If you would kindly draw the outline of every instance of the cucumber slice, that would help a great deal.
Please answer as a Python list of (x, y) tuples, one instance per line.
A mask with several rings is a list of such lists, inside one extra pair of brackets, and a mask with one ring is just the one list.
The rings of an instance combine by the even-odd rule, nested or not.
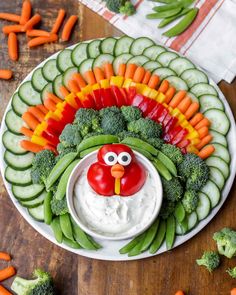
[(187, 92), (187, 96), (190, 97), (193, 102), (198, 102), (199, 104), (199, 99), (192, 93), (191, 92)]
[(216, 131), (224, 135), (225, 135), (228, 133), (230, 126), (230, 122), (227, 116), (223, 111), (216, 109), (208, 109), (204, 114), (204, 116), (210, 120), (211, 124), (211, 129)]
[(114, 54), (114, 51), (115, 45), (117, 41), (115, 38), (111, 37), (105, 39), (101, 42), (100, 47), (100, 49), (102, 53)]
[(84, 73), (90, 70), (92, 70), (93, 66), (94, 59), (90, 58), (92, 59), (88, 59), (84, 61), (83, 61), (79, 67), (79, 71), (83, 76), (84, 74)]
[(217, 96), (211, 95), (203, 95), (199, 97), (200, 106), (201, 106), (200, 110), (202, 113), (208, 110), (209, 109), (218, 109), (224, 111), (224, 106), (222, 102)]
[(188, 59), (183, 57), (178, 57), (174, 59), (169, 63), (169, 68), (176, 72), (179, 77), (184, 71), (191, 69), (194, 69), (195, 67), (193, 63)]
[(42, 69), (42, 73), (44, 77), (47, 81), (52, 82), (60, 73), (60, 72), (57, 66), (57, 60), (55, 59), (53, 59), (46, 62)]
[(72, 59), (72, 50), (68, 49), (65, 49), (61, 51), (57, 57), (57, 68), (63, 73), (69, 68), (75, 65), (73, 64)]
[(23, 102), (29, 105), (37, 105), (42, 103), (40, 96), (40, 93), (35, 90), (32, 85), (30, 81), (27, 81), (20, 86), (19, 91), (18, 93)]
[(100, 47), (101, 41), (99, 40), (95, 40), (91, 42), (88, 45), (87, 49), (88, 57), (93, 58), (95, 58), (99, 56), (101, 52), (100, 51)]
[(170, 76), (165, 79), (168, 80), (171, 85), (175, 87), (177, 91), (182, 90), (186, 90), (186, 91), (188, 90), (188, 86), (184, 80), (176, 76)]
[(41, 98), (43, 103), (45, 100), (46, 98), (47, 100), (48, 94), (49, 93), (53, 93), (53, 87), (52, 83), (48, 83), (44, 88), (41, 93)]
[(115, 58), (113, 62), (113, 68), (116, 75), (118, 74), (118, 72), (120, 64), (127, 64), (128, 60), (132, 58), (133, 57), (132, 55), (128, 53), (123, 53), (125, 54), (122, 54), (116, 57)]
[(130, 59), (129, 59), (127, 64), (135, 64), (139, 66), (141, 66), (149, 61), (150, 61), (146, 56), (142, 55), (137, 55), (139, 56), (135, 56)]
[(43, 76), (42, 69), (43, 68), (39, 68), (35, 70), (32, 76), (31, 82), (32, 80), (32, 85), (36, 91), (40, 92), (45, 86), (48, 82)]
[(209, 180), (208, 180), (206, 184), (201, 190), (201, 192), (208, 196), (209, 199), (211, 203), (211, 207), (213, 208), (219, 203), (220, 199), (221, 196), (220, 191), (218, 187), (213, 181)]
[(24, 207), (29, 208), (33, 208), (37, 207), (42, 204), (43, 204), (45, 197), (47, 193), (45, 190), (44, 192), (43, 192), (36, 198), (32, 200), (26, 201), (20, 201), (20, 204)]
[(177, 74), (172, 70), (168, 68), (162, 67), (159, 68), (155, 70), (154, 70), (152, 74), (155, 74), (159, 76), (161, 81), (162, 80), (163, 80), (168, 77), (173, 75), (173, 76)]
[(131, 44), (133, 43), (134, 39), (128, 36), (125, 36), (121, 37), (121, 38), (117, 40), (114, 51), (115, 56), (118, 56), (125, 53), (129, 53), (130, 51)]
[(88, 58), (87, 50), (88, 44), (86, 43), (81, 43), (75, 47), (72, 52), (71, 58), (74, 65), (78, 67), (80, 66), (80, 64)]
[(156, 69), (161, 67), (161, 64), (155, 61), (150, 61), (146, 62), (143, 66), (146, 70), (148, 70), (152, 72)]
[(22, 101), (19, 96), (18, 93), (15, 93), (13, 96), (11, 104), (12, 108), (14, 111), (18, 116), (22, 116), (27, 110), (29, 106)]
[(6, 149), (14, 154), (22, 155), (27, 153), (20, 145), (21, 140), (23, 140), (28, 139), (24, 136), (16, 135), (12, 133), (9, 131), (5, 131), (2, 138), (3, 144)]
[(163, 65), (161, 66), (168, 67), (170, 63), (170, 62), (178, 57), (178, 54), (174, 53), (175, 52), (171, 52), (167, 51), (169, 52), (164, 52), (160, 54), (157, 58), (157, 61)]
[(196, 212), (195, 211), (193, 212), (189, 215), (188, 215), (187, 219), (188, 227), (188, 231), (192, 230), (197, 224), (198, 222), (198, 216)]
[(44, 222), (44, 208), (43, 204), (40, 205), (34, 208), (29, 208), (28, 211), (29, 215), (34, 219), (39, 222)]
[(227, 148), (223, 145), (218, 143), (210, 143), (214, 146), (215, 150), (213, 154), (214, 156), (222, 158), (225, 162), (229, 164), (230, 162), (230, 155)]
[(93, 68), (98, 67), (103, 68), (104, 64), (108, 63), (112, 64), (114, 59), (114, 56), (110, 54), (101, 54), (96, 58), (95, 59), (93, 63)]
[(207, 158), (205, 162), (206, 162), (207, 165), (211, 167), (215, 167), (219, 169), (222, 173), (225, 179), (225, 181), (228, 177), (230, 172), (228, 164), (222, 159), (218, 157), (214, 156), (210, 156), (212, 157)]
[(13, 169), (20, 170), (24, 170), (30, 167), (31, 167), (34, 156), (34, 154), (30, 152), (23, 155), (16, 155), (6, 150), (4, 154), (4, 159), (8, 166), (12, 167)]
[(226, 137), (220, 133), (216, 131), (212, 130), (210, 130), (210, 134), (212, 135), (213, 139), (212, 138), (212, 143), (217, 143), (221, 144), (226, 147), (228, 146)]
[(208, 83), (208, 78), (205, 73), (197, 69), (187, 69), (189, 70), (185, 70), (181, 75), (181, 78), (188, 84), (189, 88), (190, 88), (197, 84), (202, 83)]
[(210, 180), (211, 180), (217, 185), (220, 190), (222, 190), (224, 186), (225, 182), (225, 181), (224, 177), (222, 173), (218, 168), (214, 167), (210, 167)]
[(55, 94), (57, 96), (62, 99), (64, 99), (64, 97), (60, 90), (60, 88), (63, 84), (63, 75), (58, 75), (54, 80), (52, 84), (53, 91)]
[(155, 45), (154, 42), (150, 39), (146, 37), (141, 37), (136, 39), (135, 39), (132, 44), (130, 48), (130, 53), (135, 56), (140, 55), (143, 53), (144, 49), (145, 49), (153, 45)]
[(23, 126), (27, 127), (27, 126), (23, 120), (22, 119), (22, 118), (17, 115), (13, 110), (9, 110), (6, 115), (5, 122), (10, 132), (17, 134), (21, 134), (20, 130)]
[(76, 67), (72, 67), (68, 69), (67, 69), (65, 73), (63, 74), (62, 81), (63, 85), (68, 88), (68, 84), (69, 82), (72, 78), (73, 74), (78, 73), (78, 68)]
[(191, 92), (198, 97), (202, 96), (203, 95), (208, 94), (218, 96), (218, 94), (216, 90), (212, 85), (205, 83), (200, 83), (195, 85), (190, 89), (190, 93)]
[(211, 208), (211, 204), (209, 198), (204, 193), (200, 192), (199, 193), (199, 203), (197, 208), (196, 211), (198, 218), (199, 222), (200, 221), (206, 218), (210, 212)]
[(13, 195), (19, 200), (22, 201), (27, 201), (32, 200), (36, 198), (41, 194), (44, 189), (44, 186), (39, 184), (31, 184), (27, 186), (21, 186), (13, 185), (12, 188)]
[(10, 183), (14, 185), (25, 186), (30, 184), (31, 182), (31, 168), (24, 170), (16, 170), (12, 168), (9, 166), (7, 166), (5, 170), (5, 179)]
[(158, 56), (159, 55), (164, 52), (166, 52), (166, 49), (163, 47), (159, 45), (155, 45), (151, 46), (147, 48), (143, 51), (143, 55), (144, 55), (150, 59), (150, 60), (155, 61), (156, 61), (156, 60)]

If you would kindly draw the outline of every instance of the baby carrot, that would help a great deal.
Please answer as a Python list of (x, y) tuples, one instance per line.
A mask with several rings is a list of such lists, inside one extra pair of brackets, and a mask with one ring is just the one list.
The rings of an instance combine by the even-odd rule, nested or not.
[(102, 80), (105, 79), (104, 73), (101, 68), (97, 67), (96, 67), (93, 69), (96, 80), (98, 83)]
[(126, 79), (130, 79), (128, 78), (132, 79), (137, 68), (137, 65), (133, 64), (128, 64), (126, 68), (125, 77)]
[(16, 61), (18, 60), (18, 44), (17, 35), (15, 33), (11, 32), (8, 37), (8, 53), (11, 60)]
[(180, 290), (176, 292), (175, 295), (185, 295), (185, 293), (181, 290)]
[(231, 294), (229, 295), (236, 295), (236, 288), (234, 288), (231, 290)]
[(38, 14), (36, 14), (28, 20), (25, 25), (24, 25), (22, 30), (25, 32), (28, 30), (32, 29), (35, 25), (41, 21), (41, 16)]
[(5, 288), (1, 285), (0, 286), (0, 295), (12, 295), (12, 293), (10, 292)]
[(23, 2), (21, 15), (20, 22), (21, 25), (25, 25), (27, 23), (31, 16), (31, 9), (32, 11), (31, 2), (28, 0), (26, 0)]
[(57, 19), (56, 20), (51, 31), (51, 33), (53, 33), (57, 34), (61, 26), (64, 19), (66, 13), (64, 9), (60, 9), (58, 13)]
[(0, 79), (8, 80), (12, 78), (13, 72), (10, 70), (4, 69), (0, 69)]
[(0, 270), (0, 281), (2, 281), (11, 277), (15, 275), (16, 273), (16, 271), (14, 267), (13, 266), (9, 266), (5, 268)]
[(37, 105), (38, 108), (45, 114), (47, 114), (49, 110), (43, 105)]
[(205, 126), (203, 127), (198, 130), (199, 136), (200, 139), (204, 138), (207, 134), (208, 136), (208, 127)]
[(0, 13), (0, 19), (11, 21), (19, 23), (20, 22), (20, 18), (22, 18), (18, 15), (9, 13)]
[(54, 34), (51, 34), (50, 37), (38, 37), (31, 39), (28, 43), (28, 47), (30, 48), (45, 44), (45, 43), (49, 43), (54, 42), (58, 40), (58, 35)]
[(169, 106), (173, 108), (176, 108), (179, 103), (183, 100), (186, 95), (186, 91), (182, 90), (181, 90), (177, 92), (171, 101), (170, 100)]
[(176, 91), (175, 87), (172, 86), (170, 87), (169, 88), (165, 94), (165, 101), (163, 101), (167, 104), (169, 104), (169, 103), (173, 97)]
[(165, 94), (167, 91), (169, 87), (169, 82), (167, 80), (163, 80), (158, 90), (160, 92)]
[(77, 73), (75, 73), (74, 75), (73, 73), (72, 79), (76, 80), (80, 88), (83, 88), (87, 85), (83, 78), (81, 74)]
[(201, 149), (199, 153), (198, 154), (198, 155), (200, 158), (205, 159), (209, 157), (215, 150), (214, 146), (213, 145), (209, 145)]
[(68, 87), (71, 92), (76, 93), (80, 91), (80, 89), (78, 85), (76, 80), (71, 79), (68, 83)]
[(30, 141), (26, 140), (22, 140), (20, 143), (20, 146), (27, 151), (35, 153), (37, 153), (43, 150), (43, 147), (37, 144), (33, 143)]
[(177, 108), (183, 113), (185, 113), (187, 109), (188, 109), (191, 104), (191, 99), (187, 96), (180, 102), (181, 103), (177, 105)]
[(207, 135), (201, 139), (201, 140), (196, 146), (196, 148), (200, 150), (201, 149), (210, 142), (211, 142), (212, 138), (213, 138), (211, 134), (209, 134)]
[(65, 97), (70, 94), (70, 93), (65, 86), (61, 86), (60, 89), (60, 91), (64, 97)]
[(107, 62), (104, 66), (104, 70), (105, 76), (108, 80), (109, 79), (114, 75), (113, 67), (112, 64), (108, 63)]
[(35, 29), (31, 30), (27, 30), (26, 35), (29, 37), (50, 37), (50, 33), (44, 30), (40, 30)]
[(52, 99), (48, 98), (44, 100), (44, 106), (51, 111), (53, 111), (53, 113), (56, 109), (56, 105)]
[(210, 122), (207, 118), (203, 118), (198, 124), (193, 127), (197, 130), (198, 130), (203, 127), (206, 126), (208, 126), (206, 127), (210, 126)]
[(185, 115), (186, 119), (188, 120), (198, 111), (199, 107), (199, 103), (197, 102), (192, 102), (192, 103), (186, 111), (184, 115)]
[(193, 126), (194, 126), (200, 122), (203, 118), (204, 117), (202, 113), (198, 113), (194, 115), (194, 117), (188, 122)]
[(10, 34), (12, 32), (18, 33), (23, 31), (22, 30), (23, 26), (21, 25), (7, 25), (9, 26), (5, 26), (2, 28), (2, 32), (5, 34)]
[(146, 71), (146, 72), (143, 78), (142, 83), (147, 85), (151, 77), (151, 72), (150, 71)]
[(72, 15), (72, 17), (71, 15), (65, 24), (62, 32), (61, 39), (62, 37), (62, 41), (68, 41), (70, 38), (72, 31), (72, 30), (76, 23), (78, 19), (78, 16), (76, 15)]
[(50, 92), (47, 93), (47, 98), (49, 98), (53, 100), (55, 104), (56, 102), (56, 104), (62, 102), (62, 99), (58, 98), (57, 96)]
[(152, 75), (148, 83), (148, 87), (153, 88), (151, 89), (156, 89), (160, 81), (160, 80), (159, 76), (156, 75)]
[(92, 85), (96, 83), (96, 81), (93, 71), (88, 71), (84, 73), (85, 78), (88, 84)]
[(33, 135), (33, 131), (25, 127), (21, 127), (20, 132), (24, 135), (28, 137), (32, 137)]
[(119, 67), (118, 72), (118, 76), (124, 76), (125, 74), (126, 68), (126, 64), (120, 64)]
[(31, 113), (27, 112), (25, 112), (22, 116), (22, 118), (29, 127), (33, 130), (35, 130), (35, 129), (38, 125), (40, 123)]
[(134, 74), (133, 79), (134, 82), (139, 83), (143, 80), (145, 73), (145, 69), (143, 67), (139, 66), (138, 66)]
[(36, 107), (29, 107), (27, 111), (31, 113), (34, 117), (38, 119), (39, 122), (42, 122), (43, 121), (45, 116), (43, 112), (41, 112), (41, 110)]
[(10, 261), (11, 259), (10, 255), (8, 253), (4, 252), (0, 252), (0, 260)]

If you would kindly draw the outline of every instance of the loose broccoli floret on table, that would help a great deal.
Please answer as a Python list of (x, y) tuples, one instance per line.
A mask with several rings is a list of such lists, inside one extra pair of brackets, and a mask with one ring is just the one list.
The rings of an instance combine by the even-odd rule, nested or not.
[(227, 270), (226, 271), (232, 278), (236, 279), (236, 267), (232, 268), (230, 268)]
[(130, 16), (134, 14), (135, 14), (136, 10), (134, 6), (130, 1), (126, 1), (124, 5), (122, 7), (121, 5), (120, 12), (120, 13), (125, 15)]
[(63, 200), (57, 200), (54, 196), (51, 201), (51, 209), (53, 213), (54, 214), (58, 216), (61, 215), (63, 215), (69, 212), (67, 204), (66, 198), (61, 199)]
[(77, 125), (67, 124), (63, 130), (60, 136), (59, 135), (60, 144), (61, 142), (64, 147), (69, 147), (77, 145), (82, 141), (82, 137), (81, 136)]
[(189, 213), (191, 213), (197, 208), (199, 200), (199, 197), (197, 192), (193, 190), (187, 190), (186, 192), (185, 190), (184, 196), (182, 200), (182, 203), (186, 212)]
[(218, 252), (222, 255), (226, 256), (227, 258), (231, 258), (234, 256), (236, 256), (236, 231), (233, 230), (229, 228), (223, 228), (223, 229), (217, 232), (213, 235), (213, 239), (215, 240), (217, 244)]
[(167, 179), (162, 178), (162, 183), (163, 187), (164, 197), (168, 200), (172, 202), (175, 202), (179, 200), (183, 197), (183, 188), (178, 178), (177, 177), (173, 177), (170, 181), (166, 180)]
[(168, 157), (177, 165), (179, 165), (184, 159), (183, 155), (180, 149), (177, 147), (173, 145), (169, 144), (163, 144), (161, 148), (162, 153), (163, 153)]
[(146, 141), (157, 149), (160, 150), (163, 144), (164, 144), (164, 140), (163, 140), (160, 138), (150, 138), (146, 140)]
[(33, 158), (31, 173), (32, 182), (35, 184), (45, 184), (46, 181), (48, 176), (53, 168), (55, 164), (55, 156), (53, 152), (49, 150), (43, 150), (35, 155), (34, 160)]
[(112, 134), (114, 135), (119, 133), (123, 131), (126, 127), (126, 123), (124, 118), (122, 114), (118, 108), (119, 111), (119, 112), (115, 109), (118, 109), (115, 107), (110, 107), (112, 108), (107, 108), (102, 110), (102, 112), (100, 112), (101, 118), (101, 127), (103, 131), (104, 134)]
[(178, 165), (178, 175), (182, 177), (186, 182), (186, 189), (190, 190), (194, 190), (198, 191), (199, 190), (204, 186), (209, 178), (209, 175), (210, 171), (208, 166), (207, 165), (201, 158), (194, 154), (189, 153), (185, 155), (184, 154), (184, 159), (180, 165)]
[(121, 132), (118, 134), (119, 141), (121, 141), (127, 137), (131, 137), (140, 138), (140, 136), (138, 134), (128, 131), (125, 130)]
[(80, 108), (76, 113), (74, 123), (75, 124), (77, 125), (80, 132), (82, 136), (83, 137), (90, 132), (95, 131), (97, 131), (100, 127), (100, 120), (98, 111), (97, 111), (93, 109)]
[(132, 106), (122, 106), (121, 109), (121, 111), (126, 121), (129, 122), (137, 120), (141, 118), (142, 117), (142, 113), (140, 109), (136, 107)]
[(140, 119), (128, 123), (127, 128), (130, 131), (139, 134), (141, 137), (145, 139), (152, 138), (160, 137), (162, 133), (162, 126), (159, 124), (148, 118), (140, 118)]
[(17, 276), (14, 280), (12, 284), (11, 289), (18, 295), (53, 295), (55, 294), (53, 285), (53, 281), (51, 276), (50, 274), (39, 269), (36, 269), (33, 274), (34, 279), (30, 280), (25, 279)]
[(175, 209), (176, 203), (174, 202), (169, 201), (165, 199), (162, 204), (162, 206), (160, 212), (160, 217), (161, 215), (162, 219), (166, 219), (171, 215), (172, 215)]
[(201, 266), (205, 266), (209, 272), (211, 272), (217, 268), (219, 268), (218, 267), (220, 263), (220, 258), (218, 253), (213, 251), (206, 251), (201, 258), (196, 260), (197, 264)]

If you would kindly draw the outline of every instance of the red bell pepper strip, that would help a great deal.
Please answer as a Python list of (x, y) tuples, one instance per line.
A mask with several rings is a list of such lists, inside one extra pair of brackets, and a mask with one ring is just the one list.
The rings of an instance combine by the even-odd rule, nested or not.
[(177, 146), (180, 148), (185, 148), (190, 144), (190, 140), (186, 139), (184, 139), (178, 143)]
[(111, 88), (105, 88), (107, 89), (101, 88), (101, 93), (102, 107), (104, 108), (114, 106), (116, 106), (116, 101), (112, 91)]
[[(66, 123), (61, 121), (57, 121), (51, 118), (50, 117), (47, 121), (48, 125), (47, 130), (54, 130), (56, 134), (58, 131), (59, 133), (60, 134), (64, 128), (66, 124)], [(48, 129), (49, 128), (51, 129)]]
[(131, 105), (136, 107), (140, 107), (139, 106), (144, 100), (144, 96), (140, 94), (136, 94), (133, 98)]
[(169, 113), (167, 109), (166, 110), (165, 106), (162, 112), (159, 116), (158, 118), (158, 122), (161, 123), (163, 122), (167, 114)]
[(112, 90), (115, 100), (116, 100), (116, 104), (119, 108), (120, 107), (126, 104), (126, 101), (124, 95), (117, 86), (113, 85), (112, 84), (111, 89)]
[(188, 134), (188, 130), (187, 129), (183, 129), (171, 140), (171, 144), (175, 145), (177, 144), (184, 139), (184, 137)]
[(102, 89), (97, 89), (93, 91), (93, 98), (95, 102), (95, 108), (98, 110), (102, 109), (103, 105), (102, 107), (101, 91), (101, 90)]
[(172, 116), (168, 113), (165, 117), (162, 123), (163, 128), (165, 129), (165, 128), (168, 124), (169, 122), (172, 118)]
[(59, 138), (53, 134), (51, 133), (47, 130), (46, 130), (42, 132), (42, 137), (43, 137), (49, 141), (53, 146), (57, 146), (57, 145), (59, 142)]
[(157, 102), (156, 106), (147, 114), (147, 117), (155, 121), (157, 121), (158, 118), (160, 113), (163, 111), (164, 107), (160, 104)]
[(184, 154), (187, 154), (187, 149), (185, 148), (181, 148), (181, 152)]
[(171, 142), (171, 141), (183, 128), (181, 126), (177, 126), (175, 127), (169, 132), (165, 134), (163, 139), (167, 142)]
[(157, 102), (148, 98), (144, 96), (143, 100), (139, 106), (139, 107), (142, 112), (144, 117), (146, 117), (149, 112), (157, 105)]
[(119, 89), (123, 96), (124, 100), (124, 105), (127, 105), (125, 106), (129, 105), (129, 104), (128, 96), (126, 88), (119, 88)]
[(174, 127), (178, 121), (179, 120), (175, 117), (171, 117), (171, 118), (168, 123), (165, 127), (164, 129), (165, 133), (171, 132), (170, 131), (173, 127), (174, 129)]
[(92, 95), (90, 94), (88, 94), (84, 97), (86, 98), (81, 99), (81, 101), (83, 108), (95, 108), (95, 102)]
[(136, 88), (134, 87), (129, 87), (128, 91), (127, 92), (127, 101), (128, 105), (132, 105), (133, 100), (135, 96), (137, 93)]
[(46, 145), (42, 148), (45, 150), (50, 150), (56, 155), (58, 155), (58, 152), (55, 147), (49, 144)]
[(83, 107), (83, 106), (80, 99), (78, 99), (80, 98), (76, 96), (75, 98), (74, 98), (76, 103), (78, 107), (76, 108), (79, 109)]

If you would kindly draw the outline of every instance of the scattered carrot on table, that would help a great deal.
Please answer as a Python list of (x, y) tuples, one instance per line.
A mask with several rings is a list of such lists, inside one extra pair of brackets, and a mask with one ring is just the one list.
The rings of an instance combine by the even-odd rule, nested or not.
[(0, 270), (0, 282), (13, 276), (16, 274), (16, 271), (14, 267), (13, 266), (9, 266), (5, 268)]
[(62, 33), (62, 37), (61, 35), (62, 41), (68, 41), (70, 38), (72, 31), (73, 28), (78, 20), (78, 16), (74, 15), (72, 15), (72, 17), (71, 15), (64, 26)]
[(51, 31), (51, 33), (53, 33), (57, 34), (62, 24), (65, 17), (66, 13), (64, 9), (60, 9), (58, 13), (57, 19), (56, 20)]
[(0, 79), (8, 80), (11, 79), (11, 78), (13, 74), (14, 73), (10, 70), (4, 69), (0, 69)]
[(8, 50), (9, 56), (11, 60), (16, 61), (18, 60), (18, 44), (17, 35), (15, 33), (11, 32), (8, 37)]
[(185, 293), (181, 290), (180, 290), (176, 292), (175, 295), (185, 295)]
[(27, 23), (31, 16), (31, 9), (32, 11), (31, 2), (29, 0), (25, 0), (22, 5), (22, 9), (21, 13), (20, 22), (21, 25), (25, 25)]
[(4, 252), (0, 252), (0, 260), (10, 261), (11, 259), (11, 257), (8, 253)]
[(58, 40), (58, 35), (56, 34), (52, 34), (48, 37), (42, 37), (44, 36), (34, 38), (29, 41), (28, 43), (28, 47), (30, 48), (38, 46), (44, 44), (54, 42)]
[(9, 26), (5, 26), (2, 28), (2, 32), (7, 35), (8, 34), (12, 33), (10, 32), (18, 33), (22, 32), (23, 26), (21, 25), (7, 25)]
[(1, 285), (0, 286), (0, 295), (11, 295), (13, 294), (6, 289), (6, 288)]
[(236, 295), (236, 288), (233, 288), (231, 291), (230, 295)]
[(14, 22), (18, 22), (18, 23), (20, 22), (20, 18), (22, 18), (18, 15), (9, 13), (0, 13), (0, 19), (6, 20)]
[(32, 29), (31, 30), (27, 30), (26, 33), (27, 36), (30, 37), (50, 37), (51, 34), (48, 32), (44, 30)]

